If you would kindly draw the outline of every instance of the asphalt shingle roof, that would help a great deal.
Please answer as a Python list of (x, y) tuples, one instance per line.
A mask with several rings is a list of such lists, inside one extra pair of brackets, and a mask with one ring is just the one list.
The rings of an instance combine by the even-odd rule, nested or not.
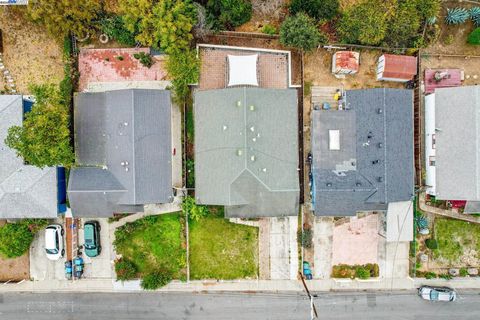
[[(79, 93), (75, 98), (75, 146), (77, 163), (79, 167), (72, 169), (68, 189), (69, 198), (73, 214), (77, 216), (109, 216), (116, 212), (133, 212), (125, 210), (143, 211), (142, 205), (152, 203), (164, 203), (172, 201), (171, 144), (171, 112), (170, 91), (131, 89), (94, 93)], [(88, 205), (85, 201), (86, 192), (90, 192)]]
[[(346, 100), (347, 110), (314, 110), (312, 114), (313, 119), (312, 134), (312, 152), (313, 158), (312, 171), (314, 183), (313, 192), (315, 214), (327, 216), (345, 216), (354, 215), (359, 211), (386, 210), (389, 202), (393, 202), (410, 200), (413, 194), (414, 174), (413, 149), (413, 98), (411, 90), (391, 89), (377, 89), (346, 91)], [(340, 150), (329, 150), (329, 130), (340, 130)]]

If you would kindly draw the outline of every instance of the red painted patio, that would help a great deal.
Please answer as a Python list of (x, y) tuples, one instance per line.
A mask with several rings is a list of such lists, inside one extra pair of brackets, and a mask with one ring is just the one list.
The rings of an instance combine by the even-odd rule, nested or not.
[[(425, 76), (424, 80), (425, 86), (425, 94), (429, 94), (434, 92), (436, 88), (443, 88), (461, 86), (462, 82), (462, 70), (458, 69), (425, 69)], [(436, 73), (438, 77), (442, 76), (440, 80), (435, 79)]]
[(142, 65), (139, 60), (135, 59), (133, 55), (140, 52), (150, 53), (149, 48), (116, 48), (114, 49), (81, 49), (79, 55), (79, 70), (80, 74), (79, 85), (79, 91), (84, 91), (90, 82), (112, 82), (135, 81), (147, 81), (166, 80), (167, 73), (164, 70), (163, 61), (156, 61), (152, 67), (148, 68)]

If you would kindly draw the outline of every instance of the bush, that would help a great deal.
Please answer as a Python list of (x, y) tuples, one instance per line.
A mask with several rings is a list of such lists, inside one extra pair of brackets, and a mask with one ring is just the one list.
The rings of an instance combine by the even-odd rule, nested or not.
[(8, 258), (13, 258), (21, 256), (28, 251), (33, 240), (34, 236), (27, 224), (23, 223), (9, 223), (0, 228), (0, 254)]
[(437, 274), (433, 272), (426, 272), (424, 275), (426, 279), (430, 279), (437, 278)]
[(326, 43), (328, 40), (327, 36), (319, 31), (312, 18), (303, 13), (296, 14), (298, 15), (288, 17), (283, 23), (280, 29), (280, 41), (283, 45), (297, 48), (306, 51), (310, 51), (318, 47), (319, 43)]
[(195, 165), (194, 160), (190, 159), (187, 159), (186, 161), (187, 179), (187, 188), (194, 188), (195, 184)]
[(370, 276), (370, 271), (363, 267), (357, 267), (355, 270), (355, 274), (357, 278), (362, 279), (368, 279)]
[(263, 26), (261, 30), (263, 34), (274, 35), (277, 33), (277, 28), (274, 26), (270, 24), (267, 24)]
[(438, 244), (437, 240), (433, 239), (426, 239), (425, 242), (426, 247), (432, 250), (438, 249)]
[(444, 274), (439, 275), (439, 277), (445, 280), (450, 280), (454, 277), (448, 273), (446, 273)]
[(121, 44), (129, 46), (133, 46), (136, 44), (135, 37), (135, 33), (128, 30), (125, 26), (123, 21), (122, 16), (118, 16), (114, 15), (115, 16), (108, 16), (102, 19), (100, 23), (101, 27), (101, 31), (105, 34), (110, 38), (115, 40)]
[(173, 78), (172, 82), (175, 102), (182, 105), (187, 99), (190, 93), (189, 86), (190, 85), (198, 82), (200, 70), (200, 62), (194, 50), (186, 50), (167, 57), (166, 68), (169, 75)]
[(459, 272), (460, 277), (464, 277), (468, 276), (468, 273), (467, 268), (461, 268)]
[(312, 247), (312, 243), (313, 233), (311, 229), (304, 229), (303, 232), (300, 229), (298, 236), (299, 234), (299, 240), (303, 248), (310, 248)]
[(198, 221), (209, 214), (209, 210), (207, 206), (199, 205), (196, 204), (194, 198), (190, 196), (186, 196), (183, 200), (182, 206), (182, 210), (191, 220)]
[(347, 278), (354, 279), (355, 275), (355, 271), (351, 266), (342, 264), (340, 265), (336, 265), (332, 267), (332, 278)]
[(250, 0), (208, 0), (206, 7), (209, 23), (212, 25), (214, 29), (221, 30), (225, 29), (230, 30), (247, 22), (251, 19), (252, 13), (252, 5)]
[(173, 278), (173, 276), (171, 272), (166, 270), (159, 270), (148, 273), (144, 276), (143, 277), (141, 281), (141, 287), (146, 290), (155, 290), (160, 288), (164, 286), (170, 282)]
[(138, 269), (136, 265), (131, 261), (127, 259), (123, 258), (115, 261), (115, 271), (117, 276), (117, 280), (119, 280), (123, 281), (135, 279), (137, 277)]
[(144, 52), (138, 52), (140, 53), (136, 53), (133, 55), (135, 59), (139, 60), (142, 65), (148, 68), (150, 68), (154, 63), (151, 55)]
[(339, 5), (338, 0), (292, 0), (290, 4), (289, 9), (290, 14), (294, 15), (300, 12), (304, 12), (311, 17), (317, 20), (323, 20), (321, 19), (331, 20), (338, 13)]
[(379, 275), (379, 265), (375, 263), (376, 264), (372, 264), (370, 263), (363, 266), (368, 270), (371, 277), (378, 277)]
[(395, 14), (388, 24), (387, 36), (385, 38), (387, 44), (392, 47), (414, 47), (420, 43), (415, 41), (419, 38), (419, 31), (421, 24), (422, 18), (419, 12), (418, 13), (416, 2), (419, 0), (407, 0), (398, 4)]
[(480, 45), (480, 28), (475, 28), (468, 36), (467, 41), (469, 44), (476, 45)]

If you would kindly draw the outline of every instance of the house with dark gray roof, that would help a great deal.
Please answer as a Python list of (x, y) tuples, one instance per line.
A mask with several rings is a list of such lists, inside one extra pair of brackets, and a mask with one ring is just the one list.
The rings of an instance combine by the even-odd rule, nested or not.
[(89, 93), (79, 93), (75, 96), (74, 109), (74, 116), (76, 167), (71, 170), (68, 187), (68, 195), (73, 216), (94, 217), (110, 216), (114, 213), (142, 212), (144, 204), (167, 203), (173, 201), (172, 176), (171, 105), (170, 92), (165, 90), (129, 89), (113, 91)]
[(413, 96), (411, 90), (381, 88), (346, 91), (343, 110), (312, 110), (312, 199), (315, 215), (322, 216), (352, 216), (361, 211), (387, 210), (390, 203), (412, 200), (414, 192), (413, 124)]
[(58, 190), (57, 168), (53, 167), (49, 167), (41, 169), (31, 165), (25, 164), (24, 160), (17, 156), (16, 152), (8, 147), (4, 142), (10, 127), (22, 125), (24, 113), (24, 101), (22, 95), (0, 95), (0, 219), (33, 218), (53, 218), (57, 217), (59, 211)]
[(235, 87), (233, 88), (197, 91), (194, 96), (195, 142), (195, 194), (197, 203), (201, 204), (226, 206), (226, 217), (241, 217), (246, 218), (259, 217), (293, 216), (298, 214), (299, 197), (297, 92), (293, 89), (269, 89), (250, 87)]
[(433, 121), (435, 140), (435, 156), (434, 160), (435, 180), (435, 195), (437, 199), (446, 200), (467, 200), (464, 213), (480, 213), (480, 109), (480, 86), (462, 86), (449, 88), (435, 88), (434, 109), (434, 119), (426, 119)]

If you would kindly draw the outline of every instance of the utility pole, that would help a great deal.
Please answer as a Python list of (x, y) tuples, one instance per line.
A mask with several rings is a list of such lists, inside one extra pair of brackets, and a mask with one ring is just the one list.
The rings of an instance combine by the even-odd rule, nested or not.
[(307, 295), (310, 300), (311, 310), (311, 320), (316, 319), (318, 319), (318, 316), (316, 308), (313, 302), (313, 298), (316, 297), (311, 295), (309, 290), (306, 284), (302, 273), (299, 270), (299, 274), (303, 285), (306, 291)]

